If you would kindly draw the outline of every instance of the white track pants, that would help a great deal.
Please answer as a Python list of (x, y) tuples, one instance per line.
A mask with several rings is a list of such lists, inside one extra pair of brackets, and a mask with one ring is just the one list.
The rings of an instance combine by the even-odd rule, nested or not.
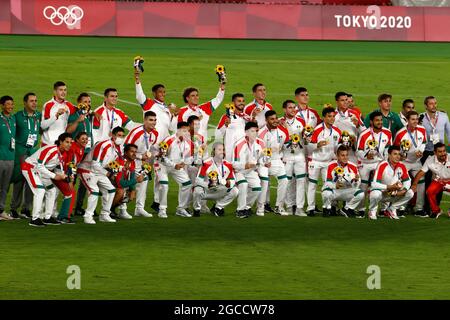
[(316, 205), (315, 202), (316, 197), (315, 195), (317, 188), (319, 177), (321, 177), (323, 183), (326, 179), (326, 176), (328, 167), (328, 163), (313, 161), (309, 161), (308, 172), (307, 203), (308, 201), (307, 211), (314, 210)]
[[(33, 200), (32, 219), (34, 220), (39, 218), (44, 219), (48, 219), (52, 216), (53, 210), (56, 194), (56, 189), (51, 180), (50, 179), (42, 178), (38, 172), (30, 168), (21, 171), (26, 180), (29, 186), (33, 193)], [(42, 213), (42, 209), (45, 199), (45, 211), (46, 212)]]
[(85, 186), (89, 193), (87, 204), (87, 206), (84, 217), (93, 217), (98, 202), (98, 198), (101, 191), (102, 199), (102, 206), (100, 214), (109, 215), (113, 200), (114, 200), (115, 189), (108, 177), (102, 175), (98, 175), (94, 173), (86, 171), (82, 171), (80, 174), (81, 180)]
[(225, 208), (228, 205), (237, 197), (238, 193), (238, 189), (234, 187), (234, 188), (229, 189), (225, 187), (221, 187), (214, 191), (198, 186), (194, 188), (193, 197), (193, 206), (194, 210), (200, 210), (202, 206), (202, 202), (208, 200), (216, 200), (216, 208), (221, 209)]
[(396, 213), (397, 209), (406, 204), (413, 198), (414, 194), (412, 190), (408, 190), (406, 194), (402, 197), (394, 196), (390, 196), (386, 193), (379, 190), (371, 190), (369, 199), (370, 199), (369, 211), (369, 215), (376, 215), (377, 209), (379, 203), (385, 204), (390, 203), (390, 208)]
[(168, 167), (161, 165), (156, 172), (156, 177), (159, 181), (160, 187), (160, 193), (159, 197), (161, 209), (167, 209), (167, 198), (169, 185), (168, 182), (168, 177), (169, 175), (176, 181), (179, 186), (178, 199), (178, 208), (186, 209), (189, 205), (189, 201), (192, 190), (192, 184), (188, 175), (185, 169), (176, 170), (176, 169)]
[(237, 172), (236, 175), (237, 186), (239, 191), (237, 202), (237, 210), (243, 210), (250, 209), (253, 205), (257, 199), (261, 192), (261, 182), (257, 172), (255, 171), (251, 171), (249, 172)]
[(285, 168), (288, 181), (287, 193), (285, 202), (287, 207), (289, 208), (295, 205), (300, 209), (303, 209), (305, 202), (305, 198), (306, 190), (305, 192), (306, 172), (306, 164), (305, 160), (297, 161), (292, 161), (288, 160), (285, 165)]
[(280, 160), (272, 160), (270, 168), (263, 166), (258, 169), (258, 171), (261, 181), (261, 185), (262, 189), (261, 193), (258, 198), (258, 207), (263, 207), (266, 201), (267, 194), (267, 190), (269, 187), (269, 176), (275, 176), (278, 182), (277, 191), (276, 206), (280, 207), (284, 207), (284, 203), (286, 195), (288, 183), (285, 167), (284, 163)]
[(341, 200), (346, 202), (345, 208), (354, 210), (358, 207), (360, 203), (364, 198), (364, 192), (360, 189), (355, 188), (341, 189), (336, 189), (324, 188), (322, 192), (323, 208), (330, 209), (333, 201)]

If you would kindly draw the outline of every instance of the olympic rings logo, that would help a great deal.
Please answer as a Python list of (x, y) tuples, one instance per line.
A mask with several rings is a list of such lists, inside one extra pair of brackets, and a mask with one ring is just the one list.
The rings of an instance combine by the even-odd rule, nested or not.
[(52, 6), (48, 6), (44, 8), (43, 13), (44, 17), (49, 20), (53, 25), (58, 26), (64, 23), (69, 27), (73, 26), (84, 17), (84, 11), (78, 6), (75, 5), (70, 7), (62, 6), (56, 9)]

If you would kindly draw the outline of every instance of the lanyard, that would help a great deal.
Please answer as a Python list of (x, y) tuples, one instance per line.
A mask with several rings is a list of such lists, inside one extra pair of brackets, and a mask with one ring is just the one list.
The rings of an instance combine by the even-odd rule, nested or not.
[(24, 111), (23, 115), (27, 117), (28, 132), (30, 133), (31, 129), (30, 118), (33, 118), (34, 127), (34, 131), (36, 134), (38, 130), (37, 121), (38, 123), (37, 118), (35, 113), (32, 114), (34, 115), (30, 117), (29, 115), (24, 112), (26, 111)]
[(248, 148), (250, 151), (252, 155), (256, 160), (257, 156), (255, 149), (256, 142), (253, 143), (253, 147), (250, 146), (249, 141), (247, 138), (247, 144)]
[(8, 130), (10, 135), (12, 134), (11, 128), (8, 120), (3, 114), (0, 114), (1, 117), (7, 127)]
[(439, 115), (437, 111), (436, 114), (434, 123), (434, 125), (432, 119), (429, 117), (428, 113), (425, 113), (425, 115), (431, 126), (433, 130), (433, 133), (435, 133), (438, 120), (438, 115)]
[(308, 107), (306, 108), (307, 114), (306, 120), (305, 117), (303, 115), (301, 107), (300, 108), (299, 113), (301, 117), (302, 118), (304, 119), (307, 124), (308, 124), (309, 120), (309, 109)]
[(63, 168), (65, 164), (63, 160), (63, 158), (60, 152), (59, 147), (58, 148), (58, 153), (59, 165), (62, 172), (64, 172), (64, 169)]
[(108, 109), (106, 109), (106, 113), (108, 118), (108, 120), (110, 123), (110, 127), (111, 131), (113, 129), (114, 117), (114, 111), (116, 110), (112, 109), (111, 114), (111, 121), (110, 119), (108, 111)]
[[(224, 173), (225, 175), (224, 169), (224, 165), (222, 160), (221, 168), (222, 166), (221, 175), (223, 179), (224, 177)], [(214, 159), (213, 158), (213, 162), (216, 167), (218, 171), (220, 171), (218, 166)]]
[(415, 130), (415, 136), (414, 138), (412, 134), (407, 128), (407, 131), (410, 137), (415, 148), (416, 150), (417, 148), (418, 141), (417, 136), (417, 130)]
[[(333, 132), (333, 128), (331, 125), (330, 130), (330, 135), (327, 137), (331, 137)], [(325, 134), (325, 124), (324, 122), (322, 123), (323, 131)], [(324, 138), (328, 138), (324, 136), (326, 135), (324, 134), (323, 134)]]
[(149, 149), (149, 144), (152, 132), (151, 134), (151, 131), (149, 135), (147, 135), (147, 133), (144, 128), (144, 140), (146, 147), (147, 152)]
[[(185, 140), (183, 139), (184, 140), (179, 140), (179, 146), (180, 154), (180, 158), (184, 160), (184, 158), (186, 146)], [(181, 145), (183, 145), (183, 150), (181, 150)]]
[[(379, 139), (378, 143), (376, 147), (378, 152), (380, 153), (380, 149), (382, 136), (383, 134), (382, 129), (379, 134)], [(376, 141), (374, 134), (374, 132), (372, 128), (370, 129), (373, 140)]]
[[(277, 138), (277, 143), (280, 144), (281, 142), (280, 136), (279, 135), (278, 128), (274, 129), (276, 130)], [(271, 141), (273, 137), (272, 130), (268, 128), (268, 132), (270, 133), (271, 139)]]
[(119, 158), (120, 159), (122, 160), (123, 158), (122, 153), (120, 149), (120, 146), (115, 145), (115, 142), (112, 142), (114, 150), (115, 150), (115, 152)]
[(285, 119), (285, 122), (290, 126), (288, 127), (292, 127), (295, 121), (295, 117), (293, 118), (291, 123), (290, 124), (287, 117), (283, 118)]
[(344, 119), (347, 118), (346, 112), (347, 113), (348, 111), (347, 109), (345, 112), (341, 112), (338, 107), (337, 109), (336, 107), (336, 111), (337, 110), (339, 115)]

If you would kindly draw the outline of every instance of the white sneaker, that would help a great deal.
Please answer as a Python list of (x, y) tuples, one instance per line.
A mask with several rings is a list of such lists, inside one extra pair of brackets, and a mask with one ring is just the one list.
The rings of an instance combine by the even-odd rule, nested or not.
[(176, 211), (176, 215), (183, 217), (187, 217), (189, 218), (193, 216), (183, 208), (178, 208)]
[(207, 214), (211, 213), (210, 209), (208, 208), (206, 204), (202, 204), (200, 211), (200, 213), (205, 214)]
[(109, 215), (110, 214), (100, 214), (99, 221), (101, 222), (105, 222), (112, 223), (116, 222), (116, 220), (111, 218)]
[(307, 217), (307, 215), (304, 211), (303, 209), (296, 209), (295, 213), (293, 214), (296, 216), (303, 217)]
[(286, 211), (288, 215), (293, 215), (294, 214), (293, 209), (293, 207), (288, 207), (287, 206)]
[(399, 220), (400, 218), (398, 217), (396, 212), (390, 209), (387, 209), (386, 211), (388, 214), (390, 219), (392, 219)]
[(136, 209), (134, 214), (136, 217), (140, 216), (148, 218), (152, 217), (154, 216), (143, 209)]
[(128, 219), (126, 220), (132, 219), (132, 217), (125, 209), (121, 209), (123, 210), (120, 210), (119, 217), (122, 219)]
[(256, 213), (257, 216), (259, 216), (263, 217), (265, 214), (265, 212), (264, 207), (260, 207), (262, 208), (257, 208)]
[(89, 216), (90, 217), (84, 217), (84, 223), (89, 224), (96, 224), (96, 223), (93, 217)]
[(159, 218), (168, 218), (166, 211), (166, 209), (161, 209), (160, 207), (158, 215)]
[(3, 211), (0, 215), (1, 220), (13, 220), (13, 219), (8, 213), (4, 212)]
[(282, 206), (275, 206), (274, 210), (276, 215), (277, 214), (283, 216), (287, 216), (289, 215)]
[(377, 217), (376, 212), (370, 212), (369, 210), (368, 215), (368, 219), (373, 220), (377, 220)]

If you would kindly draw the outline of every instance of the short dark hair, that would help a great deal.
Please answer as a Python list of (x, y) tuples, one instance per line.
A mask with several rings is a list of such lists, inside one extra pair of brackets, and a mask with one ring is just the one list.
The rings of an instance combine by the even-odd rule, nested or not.
[(273, 110), (269, 110), (265, 112), (265, 117), (266, 119), (271, 116), (276, 115), (276, 112)]
[(187, 122), (183, 121), (179, 122), (177, 124), (177, 129), (179, 129), (183, 127), (189, 127), (189, 124)]
[(439, 142), (435, 144), (434, 145), (434, 151), (437, 151), (438, 148), (446, 147), (444, 143), (440, 142)]
[(36, 94), (32, 92), (29, 92), (25, 94), (23, 98), (24, 103), (25, 102), (28, 102), (29, 97), (32, 96), (36, 96)]
[(117, 92), (117, 89), (113, 88), (108, 88), (104, 90), (104, 96), (107, 97), (110, 92)]
[(392, 95), (387, 93), (383, 93), (384, 94), (380, 94), (378, 97), (378, 102), (380, 102), (384, 100), (390, 98), (388, 99), (392, 99)]
[(347, 92), (347, 94), (346, 92), (347, 97), (351, 98), (349, 97), (353, 97), (353, 94)]
[(337, 100), (342, 96), (348, 96), (347, 93), (340, 91), (341, 92), (337, 92), (335, 95), (335, 101), (339, 101)]
[(245, 126), (245, 131), (252, 128), (258, 128), (258, 126), (256, 122), (250, 121), (251, 122), (247, 122)]
[(59, 87), (63, 86), (67, 86), (66, 85), (63, 81), (56, 81), (53, 86), (54, 91), (55, 90)]
[(433, 96), (427, 96), (424, 100), (424, 105), (427, 105), (428, 101), (436, 98)]
[(120, 132), (125, 132), (125, 131), (122, 127), (118, 126), (119, 127), (115, 127), (112, 131), (112, 134), (115, 135)]
[(349, 148), (346, 146), (341, 144), (337, 149), (336, 154), (337, 154), (344, 151), (349, 151)]
[(261, 83), (256, 83), (254, 86), (253, 84), (252, 91), (254, 94), (258, 88), (258, 87), (263, 86), (265, 85)]
[(297, 95), (298, 95), (303, 92), (307, 92), (308, 90), (304, 87), (299, 87), (295, 90), (294, 94)]
[(131, 148), (139, 149), (138, 148), (138, 146), (134, 144), (130, 143), (131, 144), (126, 144), (124, 147), (124, 153), (128, 152)]
[(382, 115), (381, 111), (376, 111), (372, 112), (369, 116), (370, 121), (373, 121), (375, 118), (376, 117), (380, 116), (383, 117), (383, 113)]
[(156, 113), (150, 110), (148, 112), (147, 110), (144, 114), (144, 119), (148, 119), (147, 118), (152, 116), (155, 117), (157, 116)]
[(6, 102), (7, 101), (12, 100), (10, 101), (14, 101), (12, 97), (7, 95), (3, 96), (0, 99), (0, 105), (4, 105)]
[(390, 145), (392, 146), (389, 146), (388, 150), (388, 154), (390, 154), (395, 150), (400, 151), (400, 149), (401, 151), (400, 146), (394, 145)]
[(322, 115), (324, 118), (327, 114), (331, 113), (334, 113), (335, 111), (336, 110), (332, 107), (325, 107), (322, 111)]
[(406, 108), (404, 107), (409, 103), (413, 103), (414, 105), (414, 101), (411, 99), (405, 99), (402, 103), (402, 108)]
[(75, 140), (78, 140), (82, 137), (80, 136), (86, 135), (86, 136), (88, 135), (87, 132), (83, 131), (79, 132), (75, 137)]
[(282, 107), (283, 109), (287, 108), (288, 104), (291, 103), (295, 104), (296, 103), (292, 100), (288, 99), (289, 100), (286, 100), (283, 102)]
[(153, 89), (151, 89), (153, 93), (156, 93), (158, 89), (163, 88), (164, 88), (166, 87), (162, 84), (156, 84), (151, 88)]
[(407, 119), (409, 120), (411, 116), (415, 115), (419, 116), (419, 113), (417, 111), (413, 110), (411, 111), (409, 111), (406, 116)]
[(187, 122), (189, 126), (196, 120), (200, 120), (200, 118), (199, 117), (195, 115), (192, 115), (188, 117)]
[(191, 93), (196, 91), (197, 93), (198, 91), (198, 89), (193, 87), (189, 87), (185, 89), (183, 93), (183, 98), (184, 102), (188, 103), (187, 102), (187, 98)]
[(237, 98), (241, 97), (244, 98), (244, 95), (241, 93), (236, 93), (232, 95), (232, 101), (233, 101)]
[(80, 103), (83, 98), (86, 97), (90, 97), (90, 95), (88, 93), (84, 92), (82, 92), (82, 94), (81, 92), (77, 98), (77, 102)]
[(69, 133), (65, 132), (61, 134), (58, 137), (57, 141), (55, 141), (55, 145), (59, 146), (61, 142), (63, 142), (68, 138), (72, 138), (72, 135)]

